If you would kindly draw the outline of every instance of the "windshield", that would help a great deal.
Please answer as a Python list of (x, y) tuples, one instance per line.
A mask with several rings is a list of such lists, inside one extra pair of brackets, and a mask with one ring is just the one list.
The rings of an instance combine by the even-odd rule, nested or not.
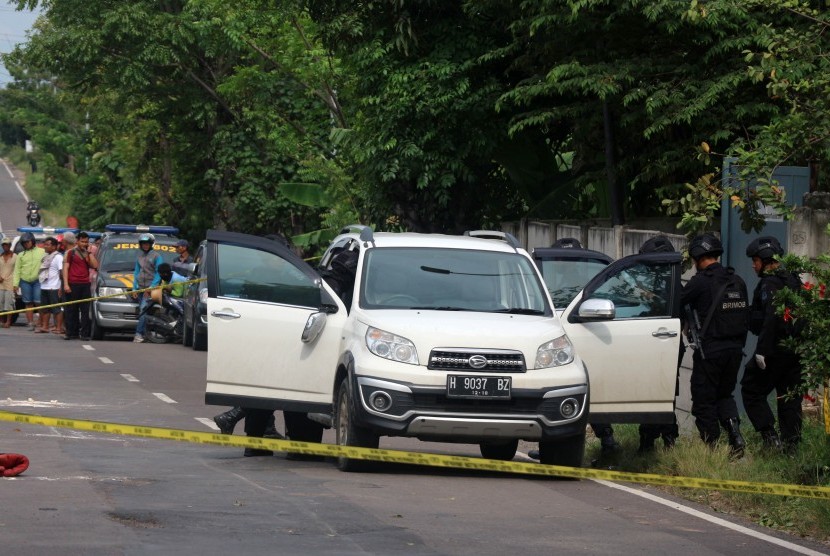
[(540, 260), (540, 267), (546, 286), (549, 291), (555, 307), (562, 309), (566, 308), (592, 278), (607, 266), (606, 262), (596, 259), (561, 259), (557, 260)]
[(549, 314), (550, 310), (532, 262), (519, 254), (471, 250), (424, 248), (377, 248), (368, 250), (361, 282), (361, 307), (368, 309), (423, 309), (428, 310), (498, 312), (521, 314)]
[[(126, 240), (122, 242), (114, 242), (102, 248), (103, 254), (100, 261), (103, 272), (127, 271), (133, 271), (139, 251), (138, 244)], [(156, 243), (153, 248), (161, 254), (164, 262), (172, 263), (177, 254), (174, 245), (163, 245)]]

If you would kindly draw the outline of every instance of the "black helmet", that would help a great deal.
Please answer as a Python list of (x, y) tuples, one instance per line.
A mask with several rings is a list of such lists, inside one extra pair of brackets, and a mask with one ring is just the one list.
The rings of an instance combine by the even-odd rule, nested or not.
[(35, 238), (32, 232), (24, 232), (20, 237), (20, 243), (22, 244), (28, 241), (35, 242)]
[(561, 238), (556, 240), (551, 246), (557, 248), (574, 248), (581, 249), (582, 247), (581, 243), (575, 238), (567, 237), (569, 238)]
[(775, 237), (767, 236), (763, 236), (753, 240), (747, 247), (746, 252), (747, 257), (757, 257), (763, 260), (773, 259), (775, 255), (783, 255), (784, 251), (779, 241)]
[(708, 233), (697, 235), (689, 245), (688, 251), (691, 258), (696, 260), (705, 255), (716, 257), (719, 257), (723, 252), (723, 247), (721, 242), (715, 235)]
[(639, 250), (639, 254), (658, 252), (675, 252), (675, 249), (673, 245), (667, 237), (663, 235), (659, 235), (646, 240)]

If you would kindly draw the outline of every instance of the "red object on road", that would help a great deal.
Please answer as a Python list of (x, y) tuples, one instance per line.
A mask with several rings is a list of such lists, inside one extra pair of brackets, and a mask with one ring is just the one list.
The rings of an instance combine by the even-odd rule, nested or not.
[(72, 215), (66, 217), (66, 219), (67, 227), (72, 228), (78, 229), (80, 228), (78, 219), (74, 216), (70, 216)]
[(12, 477), (23, 473), (29, 466), (29, 460), (26, 456), (19, 454), (8, 453), (4, 454), (0, 454), (0, 474), (4, 477)]

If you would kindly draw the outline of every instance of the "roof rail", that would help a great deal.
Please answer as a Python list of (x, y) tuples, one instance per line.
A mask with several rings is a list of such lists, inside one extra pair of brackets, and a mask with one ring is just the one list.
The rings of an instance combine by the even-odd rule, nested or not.
[(470, 230), (464, 232), (465, 236), (487, 239), (494, 239), (506, 242), (509, 245), (515, 249), (521, 248), (521, 246), (518, 240), (511, 234), (506, 232), (495, 230), (476, 230), (468, 231)]
[(342, 227), (339, 233), (344, 234), (355, 232), (359, 232), (368, 227), (368, 226), (360, 224), (350, 224)]

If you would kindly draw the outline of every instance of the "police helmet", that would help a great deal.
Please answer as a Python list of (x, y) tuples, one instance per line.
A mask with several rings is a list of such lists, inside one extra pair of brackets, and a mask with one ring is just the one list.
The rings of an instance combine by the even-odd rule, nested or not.
[(663, 235), (659, 235), (649, 239), (643, 243), (639, 250), (639, 254), (658, 252), (674, 252), (675, 248), (667, 237)]
[(697, 236), (690, 242), (688, 251), (691, 258), (697, 260), (703, 256), (706, 255), (714, 257), (719, 257), (723, 252), (723, 247), (721, 241), (715, 236), (713, 234), (705, 233)]
[(582, 247), (581, 243), (575, 238), (569, 237), (567, 238), (562, 238), (558, 239), (553, 243), (551, 247), (560, 248), (572, 248), (581, 249)]
[(20, 237), (20, 243), (22, 244), (28, 241), (35, 242), (35, 238), (32, 232), (24, 232)]
[(746, 248), (746, 254), (748, 258), (757, 257), (762, 260), (766, 260), (773, 259), (776, 255), (780, 256), (784, 254), (784, 251), (779, 241), (775, 237), (767, 236), (763, 236), (753, 240)]
[(155, 237), (150, 233), (144, 233), (140, 235), (138, 242), (141, 243), (149, 243), (153, 245), (155, 241)]

